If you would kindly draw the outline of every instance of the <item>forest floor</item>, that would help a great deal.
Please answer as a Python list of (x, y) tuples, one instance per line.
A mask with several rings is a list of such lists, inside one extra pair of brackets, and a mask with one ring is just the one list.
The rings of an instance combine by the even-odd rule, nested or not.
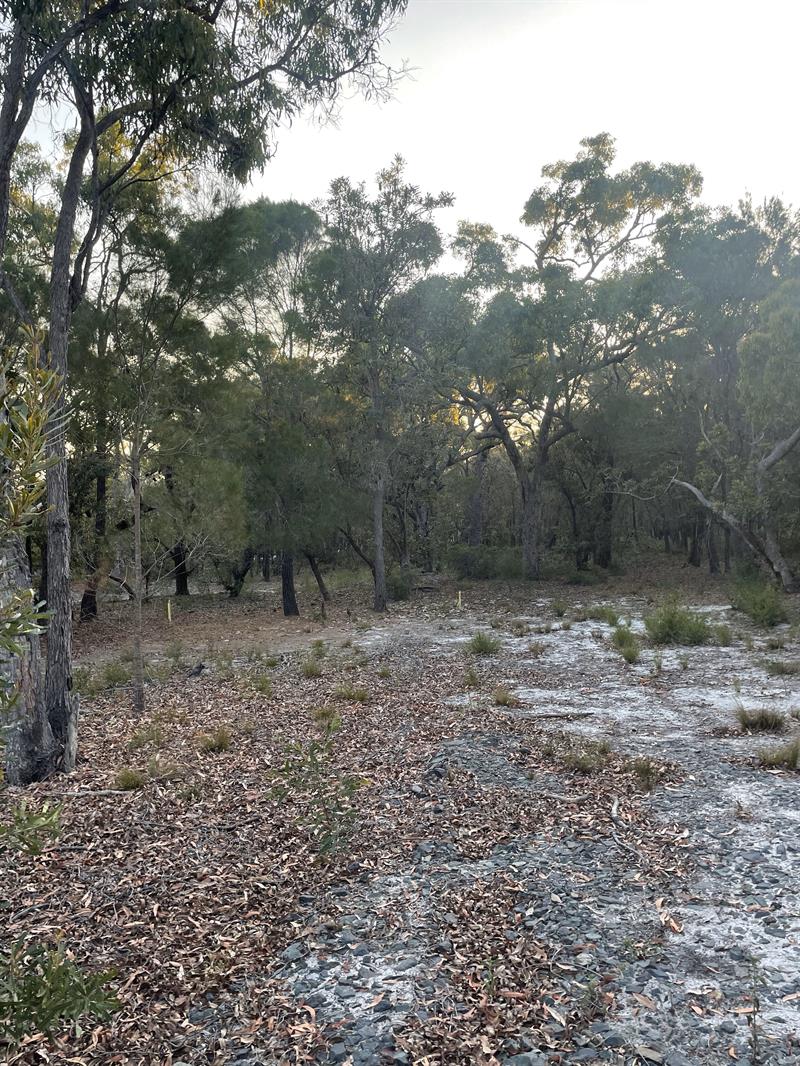
[[(724, 586), (698, 577), (680, 593), (715, 625), (730, 626), (730, 643), (644, 650), (635, 664), (625, 663), (596, 607), (609, 604), (640, 631), (656, 587), (623, 580), (599, 588), (472, 584), (423, 592), (376, 622), (364, 586), (338, 592), (326, 619), (285, 621), (265, 606), (263, 591), (238, 604), (209, 599), (178, 605), (171, 625), (159, 604), (148, 619), (148, 651), (154, 666), (145, 718), (134, 720), (124, 680), (129, 608), (107, 605), (105, 619), (78, 632), (84, 687), (80, 761), (76, 774), (26, 790), (27, 801), (62, 803), (62, 833), (38, 855), (0, 854), (4, 934), (61, 942), (89, 970), (112, 969), (122, 1009), (109, 1021), (31, 1037), (6, 1060), (19, 1063), (164, 1064), (392, 1063), (449, 1064), (776, 1064), (800, 1064), (800, 776), (759, 766), (758, 753), (777, 740), (740, 730), (739, 707), (783, 711), (789, 738), (800, 733), (800, 647), (797, 627), (760, 631), (726, 604)], [(495, 639), (481, 656), (468, 649), (476, 631)], [(21, 799), (19, 789), (0, 792), (0, 816)], [(132, 771), (136, 789), (119, 790), (119, 772)]]

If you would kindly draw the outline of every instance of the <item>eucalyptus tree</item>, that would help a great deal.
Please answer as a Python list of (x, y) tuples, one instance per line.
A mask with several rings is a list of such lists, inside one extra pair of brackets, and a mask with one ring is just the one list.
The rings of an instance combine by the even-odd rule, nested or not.
[[(581, 420), (607, 386), (607, 370), (620, 366), (682, 322), (681, 314), (670, 302), (666, 274), (651, 245), (658, 226), (688, 205), (701, 184), (693, 167), (639, 163), (614, 174), (614, 143), (607, 134), (585, 139), (576, 158), (544, 167), (545, 183), (533, 190), (521, 220), (535, 231), (533, 241), (514, 239), (505, 242), (525, 251), (532, 262), (509, 270), (504, 282), (493, 272), (483, 301), (475, 306), (475, 323), (456, 360), (454, 394), (481, 424), (481, 433), (495, 438), (503, 447), (515, 471), (522, 502), (522, 545), (524, 572), (529, 579), (541, 577), (544, 533), (543, 503), (551, 453), (561, 441), (579, 431)], [(486, 228), (467, 247), (500, 245)], [(491, 254), (471, 255), (471, 262), (492, 262)]]
[(366, 436), (361, 471), (371, 497), (373, 554), (370, 563), (374, 578), (374, 610), (383, 611), (387, 606), (384, 523), (391, 459), (396, 446), (399, 410), (419, 377), (408, 356), (409, 304), (405, 297), (438, 261), (443, 251), (440, 233), (434, 219), (435, 212), (453, 201), (448, 194), (430, 195), (406, 181), (403, 160), (398, 157), (377, 175), (375, 196), (371, 196), (366, 187), (341, 177), (331, 184), (329, 195), (320, 209), (325, 221), (324, 247), (311, 259), (306, 296), (307, 311), (321, 342), (335, 358), (331, 376), (342, 390), (351, 394)]
[[(377, 49), (387, 29), (405, 7), (405, 0), (353, 0), (259, 4), (249, 0), (171, 0), (166, 4), (145, 0), (103, 0), (91, 7), (61, 0), (45, 5), (6, 0), (0, 3), (0, 53), (5, 69), (0, 114), (0, 283), (22, 321), (32, 321), (7, 255), (11, 171), (15, 157), (38, 104), (54, 104), (54, 114), (67, 115), (66, 129), (74, 128), (53, 241), (49, 287), (49, 349), (51, 365), (66, 389), (70, 317), (87, 286), (94, 244), (105, 222), (108, 205), (119, 190), (141, 179), (136, 165), (147, 147), (158, 148), (161, 170), (172, 170), (183, 162), (206, 160), (242, 180), (270, 157), (276, 126), (306, 106), (331, 106), (344, 79), (353, 80), (368, 92), (385, 90), (392, 76), (380, 62)], [(48, 471), (48, 581), (50, 613), (44, 698), (59, 752), (43, 773), (75, 766), (77, 708), (71, 685), (71, 611), (69, 577), (70, 540), (65, 437), (61, 432), (51, 434), (50, 449), (54, 461)], [(125, 146), (125, 159), (101, 150), (108, 137)], [(75, 240), (82, 195), (88, 196), (81, 236)], [(60, 421), (64, 412), (63, 392), (53, 416)]]

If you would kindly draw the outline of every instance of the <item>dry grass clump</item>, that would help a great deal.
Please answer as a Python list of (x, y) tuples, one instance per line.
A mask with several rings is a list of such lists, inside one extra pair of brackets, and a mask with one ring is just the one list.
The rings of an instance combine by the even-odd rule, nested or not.
[(762, 750), (759, 754), (759, 762), (762, 767), (773, 769), (800, 770), (800, 736), (787, 743), (776, 747)]
[(740, 706), (737, 711), (737, 719), (742, 730), (746, 732), (768, 732), (777, 733), (785, 731), (787, 724), (785, 716), (777, 710), (766, 708), (762, 708), (750, 710)]

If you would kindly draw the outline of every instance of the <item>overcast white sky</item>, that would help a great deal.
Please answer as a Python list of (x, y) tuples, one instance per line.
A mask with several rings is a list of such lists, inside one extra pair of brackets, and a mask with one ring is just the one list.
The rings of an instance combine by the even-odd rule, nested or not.
[(706, 200), (734, 204), (746, 190), (757, 199), (776, 193), (800, 207), (800, 139), (798, 129), (800, 6), (796, 0), (451, 0), (410, 0), (407, 14), (392, 35), (383, 56), (395, 66), (407, 61), (415, 74), (399, 84), (389, 104), (368, 103), (357, 97), (344, 100), (337, 127), (323, 128), (303, 120), (282, 133), (277, 156), (253, 185), (253, 192), (277, 199), (311, 200), (323, 194), (330, 180), (340, 175), (366, 181), (397, 152), (407, 158), (409, 177), (428, 191), (454, 192), (457, 206), (441, 220), (452, 229), (457, 218), (489, 222), (502, 232), (517, 228), (523, 204), (546, 162), (573, 155), (581, 138), (606, 129), (617, 138), (620, 164), (638, 159), (695, 163), (704, 174)]

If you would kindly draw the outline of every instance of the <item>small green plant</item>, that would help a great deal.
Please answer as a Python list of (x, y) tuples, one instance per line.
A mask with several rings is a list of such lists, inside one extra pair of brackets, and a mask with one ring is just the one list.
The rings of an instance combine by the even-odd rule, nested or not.
[(50, 1033), (56, 1025), (65, 1021), (77, 1021), (87, 1014), (103, 1021), (119, 1008), (118, 1000), (106, 988), (114, 975), (109, 972), (85, 974), (77, 964), (69, 959), (61, 946), (51, 947), (18, 943), (0, 949), (0, 1038), (16, 1044), (29, 1032)]
[(796, 660), (792, 661), (778, 660), (764, 660), (764, 668), (769, 674), (777, 676), (792, 676), (800, 674), (800, 661)]
[(119, 790), (124, 791), (134, 791), (143, 788), (146, 783), (147, 777), (142, 771), (130, 768), (122, 768), (116, 775), (114, 781), (114, 787)]
[(131, 666), (123, 661), (108, 661), (103, 667), (102, 672), (102, 680), (106, 688), (118, 687), (129, 684), (132, 676)]
[(265, 668), (270, 669), (274, 669), (279, 665), (280, 661), (279, 657), (273, 656), (266, 656), (263, 660), (263, 664)]
[(586, 610), (585, 615), (588, 620), (603, 622), (613, 627), (619, 625), (620, 616), (620, 612), (616, 609), (609, 605), (595, 605)]
[(554, 599), (551, 604), (552, 609), (557, 618), (563, 618), (567, 610), (567, 603), (562, 599)]
[(52, 805), (45, 803), (37, 810), (28, 806), (24, 800), (11, 809), (11, 823), (0, 824), (0, 843), (30, 855), (39, 855), (49, 839), (57, 839), (61, 830), (61, 805)]
[(765, 642), (766, 650), (777, 651), (783, 650), (786, 646), (788, 640), (782, 635), (774, 635), (767, 638)]
[(265, 696), (271, 696), (273, 691), (271, 678), (262, 672), (251, 677), (250, 682), (252, 686), (256, 691)]
[(716, 645), (724, 647), (731, 646), (733, 641), (733, 634), (731, 628), (726, 624), (718, 624), (713, 627), (713, 634)]
[(800, 769), (800, 737), (795, 739), (783, 745), (763, 750), (759, 753), (759, 762), (764, 768), (795, 770)]
[(535, 658), (541, 657), (546, 651), (546, 643), (539, 641), (529, 643), (527, 651), (530, 656)]
[(232, 677), (234, 673), (233, 666), (233, 654), (229, 651), (217, 652), (213, 660), (214, 669), (218, 676), (223, 679), (228, 679)]
[(493, 702), (498, 706), (511, 707), (520, 707), (520, 700), (505, 686), (499, 684), (492, 693)]
[(132, 752), (140, 750), (148, 746), (161, 747), (165, 741), (165, 733), (160, 723), (156, 720), (152, 720), (135, 731), (132, 735), (128, 743), (128, 749)]
[(530, 627), (528, 623), (522, 619), (513, 619), (509, 626), (510, 632), (516, 637), (522, 637), (526, 635), (530, 632)]
[(485, 631), (477, 631), (470, 639), (467, 644), (467, 650), (470, 654), (478, 656), (487, 656), (495, 654), (500, 649), (500, 642)]
[(178, 640), (173, 640), (165, 647), (165, 656), (172, 664), (174, 669), (178, 669), (183, 663), (184, 645)]
[(663, 775), (662, 769), (655, 761), (648, 757), (644, 756), (631, 759), (628, 764), (634, 775), (640, 787), (645, 791), (652, 791), (658, 783)]
[(742, 730), (748, 732), (782, 732), (786, 730), (787, 724), (785, 716), (779, 711), (767, 708), (753, 709), (749, 710), (741, 706), (737, 710), (737, 719)]
[(322, 676), (322, 667), (317, 657), (310, 657), (305, 659), (301, 662), (300, 669), (301, 674), (306, 678), (318, 678)]
[(173, 672), (173, 664), (169, 661), (163, 661), (159, 662), (150, 662), (146, 664), (145, 669), (147, 680), (164, 682), (168, 680)]
[(682, 670), (684, 671), (688, 670), (690, 663), (688, 656), (684, 655), (680, 655), (678, 659), (679, 664)]
[(470, 665), (465, 674), (464, 684), (467, 689), (477, 689), (480, 685), (480, 678), (474, 667)]
[(663, 671), (663, 652), (660, 650), (656, 650), (653, 656), (653, 660), (651, 668), (651, 676), (660, 676)]
[(181, 768), (174, 764), (163, 762), (157, 755), (148, 760), (147, 769), (147, 773), (150, 778), (155, 781), (170, 782), (178, 779), (182, 776), (182, 772)]
[(394, 567), (386, 573), (386, 587), (389, 600), (395, 602), (411, 600), (413, 586), (413, 576), (411, 571), (406, 567)]
[(200, 734), (197, 741), (198, 749), (205, 754), (219, 754), (228, 751), (231, 745), (232, 740), (230, 731), (226, 726), (222, 725), (217, 727), (213, 732)]
[(645, 624), (648, 635), (655, 645), (702, 645), (710, 639), (711, 631), (705, 619), (689, 610), (680, 606), (676, 602), (672, 601), (663, 605), (645, 618)]
[(562, 758), (565, 767), (574, 772), (584, 774), (590, 774), (595, 773), (603, 769), (610, 751), (610, 746), (606, 740), (595, 742), (589, 742), (581, 749), (572, 749), (566, 752)]
[(384, 665), (379, 668), (377, 672), (377, 676), (382, 679), (387, 679), (391, 677), (391, 671), (389, 667)]
[(313, 658), (320, 659), (325, 657), (328, 653), (328, 649), (325, 641), (321, 639), (315, 639), (311, 644), (310, 654)]
[(625, 625), (617, 625), (613, 631), (611, 639), (613, 644), (620, 652), (627, 663), (632, 664), (638, 661), (640, 653), (639, 643), (635, 635), (629, 626)]
[(747, 577), (736, 581), (732, 598), (733, 607), (749, 616), (758, 626), (772, 627), (787, 620), (786, 608), (781, 594), (776, 586), (767, 583), (756, 577)]
[(91, 668), (87, 666), (80, 666), (73, 669), (73, 685), (76, 691), (82, 696), (87, 698), (91, 698), (99, 694), (105, 687), (101, 678), (99, 678)]
[(367, 703), (369, 696), (368, 690), (364, 687), (354, 686), (349, 682), (345, 682), (335, 687), (334, 692), (334, 696), (338, 699), (349, 702)]
[(321, 856), (337, 851), (346, 843), (353, 831), (356, 815), (354, 795), (368, 783), (365, 779), (354, 775), (338, 776), (332, 765), (334, 739), (341, 722), (333, 707), (321, 707), (315, 713), (315, 720), (321, 731), (321, 737), (305, 744), (298, 742), (288, 746), (283, 764), (274, 774), (273, 797), (282, 802), (299, 796), (298, 822), (307, 828)]

